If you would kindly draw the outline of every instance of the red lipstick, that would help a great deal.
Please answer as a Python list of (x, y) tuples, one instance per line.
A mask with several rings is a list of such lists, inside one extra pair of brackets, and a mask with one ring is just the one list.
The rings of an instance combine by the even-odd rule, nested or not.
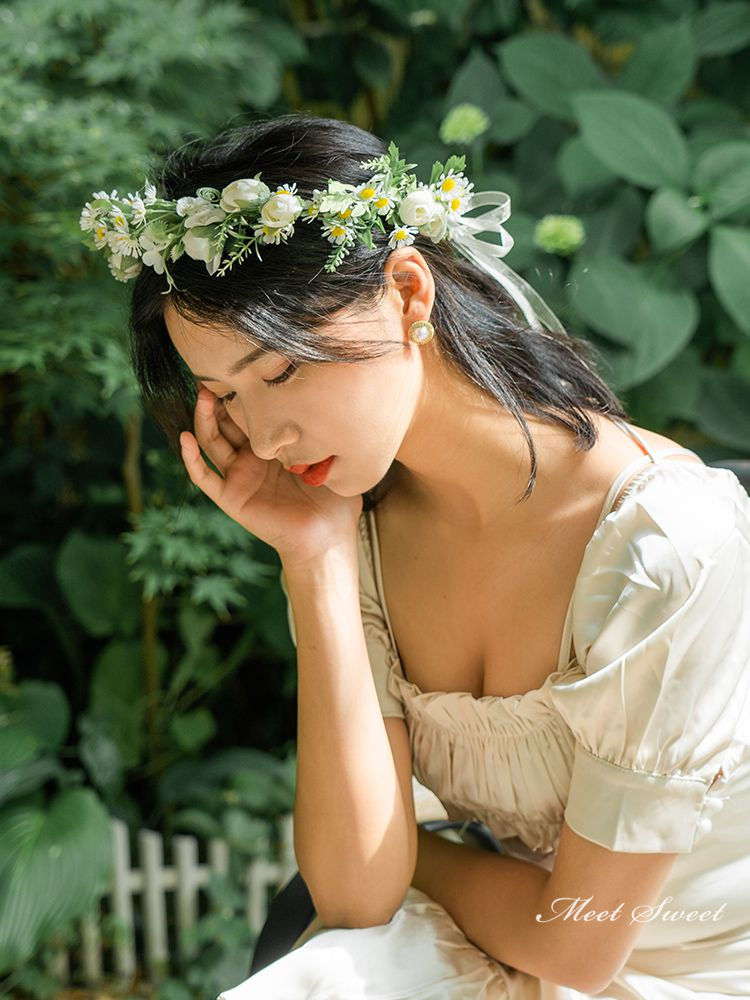
[(296, 474), (299, 474), (305, 483), (312, 486), (319, 486), (323, 484), (327, 476), (331, 465), (334, 460), (335, 456), (329, 456), (328, 458), (320, 462), (309, 465), (295, 465), (290, 467), (289, 471)]

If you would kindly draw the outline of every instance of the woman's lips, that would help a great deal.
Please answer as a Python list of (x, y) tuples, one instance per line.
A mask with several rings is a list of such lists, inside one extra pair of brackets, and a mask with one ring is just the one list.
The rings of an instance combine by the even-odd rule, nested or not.
[(335, 456), (329, 456), (328, 458), (320, 462), (309, 465), (294, 465), (289, 468), (290, 472), (300, 475), (304, 482), (308, 485), (319, 486), (324, 482)]

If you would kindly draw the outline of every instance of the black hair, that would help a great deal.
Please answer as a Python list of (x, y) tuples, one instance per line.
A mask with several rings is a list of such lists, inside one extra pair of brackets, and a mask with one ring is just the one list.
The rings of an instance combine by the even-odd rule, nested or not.
[[(146, 265), (135, 279), (130, 317), (131, 357), (145, 405), (178, 456), (180, 431), (191, 429), (196, 386), (169, 337), (163, 315), (166, 301), (192, 323), (219, 325), (297, 364), (304, 362), (362, 362), (403, 348), (403, 341), (343, 341), (322, 332), (337, 314), (375, 306), (387, 289), (382, 269), (391, 252), (388, 234), (372, 229), (373, 249), (357, 242), (334, 273), (322, 269), (334, 245), (323, 237), (319, 222), (297, 222), (289, 242), (261, 247), (262, 263), (252, 254), (221, 277), (210, 276), (204, 263), (184, 255), (168, 265), (177, 287), (166, 295), (167, 279)], [(431, 268), (436, 292), (430, 319), (436, 330), (435, 342), (450, 365), (513, 414), (526, 439), (531, 461), (530, 479), (518, 503), (532, 496), (537, 474), (536, 448), (524, 415), (555, 422), (575, 433), (577, 450), (589, 450), (597, 440), (597, 428), (586, 411), (629, 419), (623, 405), (596, 370), (594, 344), (566, 333), (531, 329), (514, 303), (494, 279), (461, 255), (447, 238), (435, 243), (418, 235), (415, 245)], [(329, 177), (356, 186), (372, 176), (360, 163), (388, 153), (384, 141), (348, 122), (297, 112), (237, 126), (208, 139), (196, 139), (165, 154), (150, 173), (159, 197), (169, 199), (192, 196), (202, 185), (221, 189), (234, 180), (257, 175), (273, 190), (283, 183), (296, 183), (298, 196), (309, 200), (316, 189), (325, 190)], [(363, 510), (371, 510), (387, 491), (395, 462), (384, 478), (363, 496)]]

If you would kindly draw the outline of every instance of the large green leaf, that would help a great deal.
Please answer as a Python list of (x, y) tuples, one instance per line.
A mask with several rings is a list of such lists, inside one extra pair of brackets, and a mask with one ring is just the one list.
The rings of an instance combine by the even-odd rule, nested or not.
[(617, 81), (620, 87), (662, 104), (670, 104), (682, 95), (693, 79), (695, 64), (695, 46), (688, 19), (664, 24), (641, 35), (634, 52)]
[[(124, 768), (135, 767), (142, 756), (145, 732), (144, 722), (145, 702), (143, 656), (143, 645), (140, 639), (126, 640), (115, 639), (107, 643), (95, 660), (91, 676), (90, 688), (89, 715), (102, 723), (95, 738), (101, 739), (102, 726), (106, 725), (109, 734), (118, 746)], [(165, 672), (167, 653), (164, 643), (158, 642), (155, 647), (157, 676), (160, 686)], [(109, 747), (108, 755), (113, 756)]]
[[(17, 687), (0, 692), (0, 731), (11, 732), (19, 739), (23, 732), (30, 736), (40, 751), (56, 751), (67, 737), (70, 724), (70, 709), (64, 693), (60, 687), (53, 683), (29, 679)], [(11, 766), (0, 762), (0, 766)]]
[(41, 943), (64, 924), (88, 911), (106, 887), (111, 867), (111, 840), (107, 814), (93, 792), (87, 788), (61, 791), (47, 808), (36, 804), (20, 803), (0, 809), (0, 974), (27, 960)]
[(515, 37), (499, 44), (496, 51), (506, 76), (516, 90), (533, 105), (548, 115), (559, 119), (570, 120), (574, 117), (570, 103), (571, 96), (579, 91), (606, 88), (608, 84), (605, 76), (583, 47), (565, 36), (553, 33), (538, 32)]
[(580, 217), (585, 229), (586, 237), (585, 251), (587, 256), (619, 257), (629, 254), (640, 238), (644, 211), (644, 197), (641, 191), (628, 185), (620, 185), (610, 198), (606, 199), (602, 207), (591, 213), (581, 213)]
[(109, 720), (106, 716), (84, 714), (78, 717), (78, 726), (81, 737), (79, 743), (79, 755), (94, 785), (107, 795), (114, 795), (122, 789), (124, 779), (123, 756), (117, 741), (112, 732)]
[(0, 606), (44, 610), (59, 604), (59, 593), (52, 575), (50, 571), (53, 553), (50, 547), (36, 543), (30, 543), (15, 548), (0, 560)]
[(210, 711), (204, 707), (200, 707), (184, 714), (173, 716), (169, 724), (170, 733), (178, 746), (183, 752), (190, 754), (194, 753), (200, 749), (213, 738), (217, 730), (217, 726), (214, 718)]
[(28, 763), (5, 770), (0, 770), (0, 806), (12, 799), (16, 799), (35, 791), (52, 778), (64, 780), (70, 775), (55, 757), (49, 756), (43, 756)]
[(657, 252), (662, 252), (686, 245), (696, 239), (706, 230), (708, 223), (706, 215), (681, 192), (668, 188), (662, 188), (653, 193), (646, 208), (646, 223), (652, 245)]
[(721, 303), (742, 330), (750, 334), (750, 253), (750, 231), (744, 228), (722, 225), (718, 225), (711, 228), (708, 265), (711, 284)]
[(713, 0), (696, 14), (693, 21), (693, 31), (698, 52), (701, 56), (711, 56), (724, 55), (738, 51), (750, 43), (750, 2), (719, 2)]
[(686, 188), (688, 175), (688, 152), (684, 138), (671, 116), (657, 104), (634, 94), (613, 92), (593, 91), (574, 95), (571, 100), (584, 142), (592, 153), (617, 175), (637, 184), (650, 188), (664, 186)]
[(130, 636), (134, 634), (139, 624), (141, 608), (141, 592), (139, 586), (129, 579), (125, 545), (114, 539), (94, 538), (74, 529), (66, 538), (57, 556), (56, 571), (59, 584), (72, 611), (90, 634), (98, 637), (114, 635)]
[(385, 89), (390, 85), (394, 70), (393, 58), (390, 49), (377, 38), (364, 35), (356, 41), (351, 53), (352, 64), (360, 80), (368, 86), (374, 89)]
[(557, 167), (560, 179), (568, 195), (572, 197), (597, 189), (618, 180), (615, 174), (592, 153), (579, 136), (575, 135), (562, 144), (557, 155)]
[(656, 430), (667, 427), (676, 418), (691, 422), (696, 421), (696, 410), (701, 384), (701, 362), (699, 350), (691, 344), (684, 350), (666, 367), (652, 378), (629, 390), (631, 406), (645, 425)]
[(596, 331), (626, 350), (608, 352), (608, 359), (613, 367), (613, 380), (620, 389), (635, 385), (655, 375), (680, 353), (692, 336), (698, 321), (698, 308), (693, 293), (658, 281), (642, 267), (613, 257), (603, 258), (578, 257), (572, 266), (567, 287), (568, 298), (576, 312)]
[(750, 380), (735, 372), (706, 367), (703, 371), (701, 392), (696, 411), (696, 418), (699, 429), (721, 444), (750, 456), (750, 409), (747, 404), (750, 397)]
[(717, 221), (738, 214), (743, 221), (750, 207), (750, 141), (734, 141), (719, 144), (707, 149), (700, 157), (693, 172), (693, 186), (696, 192), (709, 206), (711, 219)]

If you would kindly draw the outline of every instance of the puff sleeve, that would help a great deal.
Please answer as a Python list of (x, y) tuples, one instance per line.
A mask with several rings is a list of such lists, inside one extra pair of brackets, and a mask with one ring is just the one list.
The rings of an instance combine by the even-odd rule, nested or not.
[(584, 554), (572, 606), (572, 633), (577, 659), (583, 670), (550, 687), (550, 697), (574, 736), (574, 761), (564, 819), (579, 835), (617, 852), (688, 852), (712, 826), (712, 816), (724, 806), (724, 798), (713, 791), (715, 778), (722, 786), (750, 744), (750, 501), (732, 472), (685, 465), (662, 478), (657, 477), (601, 523)]
[[(360, 608), (369, 660), (382, 717), (405, 717), (402, 701), (389, 687), (389, 666), (395, 666), (394, 661), (397, 657), (392, 645), (382, 609), (379, 600), (375, 583), (372, 555), (367, 537), (364, 521), (360, 520), (358, 542), (359, 564), (359, 588)], [(281, 587), (287, 602), (287, 619), (292, 640), (296, 647), (296, 633), (291, 605), (282, 570), (280, 577)]]

